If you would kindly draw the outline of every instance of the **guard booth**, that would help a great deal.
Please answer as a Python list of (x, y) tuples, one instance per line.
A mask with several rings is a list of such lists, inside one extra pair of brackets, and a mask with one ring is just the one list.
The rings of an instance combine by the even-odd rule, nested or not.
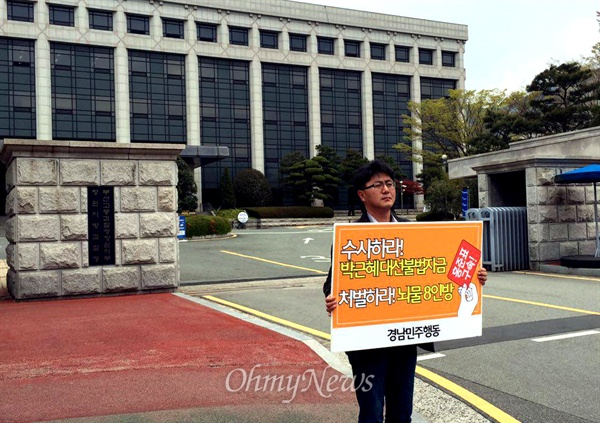
[(466, 220), (483, 222), (482, 264), (491, 271), (504, 271), (525, 270), (529, 269), (529, 256), (527, 214), (527, 207), (486, 207), (468, 209), (466, 213)]

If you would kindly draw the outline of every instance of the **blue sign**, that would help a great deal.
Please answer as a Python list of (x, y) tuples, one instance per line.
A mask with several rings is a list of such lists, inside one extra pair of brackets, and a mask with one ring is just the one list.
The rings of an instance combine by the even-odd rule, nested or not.
[(463, 217), (466, 217), (466, 213), (469, 208), (469, 190), (466, 188), (465, 187), (462, 191), (462, 211)]
[(178, 239), (185, 239), (186, 237), (186, 220), (185, 216), (179, 216), (178, 219), (178, 229), (179, 227), (178, 234)]

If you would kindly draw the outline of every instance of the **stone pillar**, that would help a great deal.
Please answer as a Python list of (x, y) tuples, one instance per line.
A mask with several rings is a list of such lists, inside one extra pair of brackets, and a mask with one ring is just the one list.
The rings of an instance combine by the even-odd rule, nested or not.
[[(120, 40), (115, 50), (115, 102), (116, 124), (116, 141), (119, 143), (130, 143), (131, 139), (130, 116), (129, 76), (128, 61), (128, 53), (124, 43)], [(117, 14), (117, 16), (121, 15), (125, 14)]]
[(370, 68), (366, 68), (362, 73), (362, 108), (363, 112), (362, 119), (363, 128), (362, 132), (363, 136), (363, 156), (372, 161), (375, 157), (374, 137), (373, 116), (373, 104), (372, 81), (372, 76)]
[(186, 55), (186, 103), (187, 125), (187, 145), (200, 145), (200, 126), (199, 87), (199, 68), (198, 57), (193, 50)]
[(289, 33), (288, 29), (284, 27), (281, 33), (280, 42), (280, 49), (286, 54), (290, 51), (289, 46), (290, 45), (289, 40)]
[(455, 54), (455, 67), (460, 70), (460, 76), (457, 82), (456, 89), (465, 90), (466, 75), (466, 71), (464, 67), (465, 42), (461, 40), (456, 40), (457, 44), (459, 45), (459, 49)]
[(177, 168), (175, 160), (185, 145), (98, 143), (6, 139), (0, 153), (0, 158), (7, 166), (6, 183), (8, 192), (6, 209), (7, 261), (9, 267), (7, 282), (10, 294), (16, 299), (86, 295), (159, 290), (174, 290), (179, 284), (177, 228)]
[(265, 169), (264, 160), (263, 123), (262, 92), (262, 85), (261, 64), (259, 59), (255, 58), (250, 64), (249, 74), (250, 80), (250, 88), (251, 108), (250, 112), (251, 120), (251, 143), (252, 167), (257, 170), (264, 173)]
[(45, 34), (41, 33), (36, 41), (35, 67), (36, 85), (36, 106), (37, 124), (36, 133), (38, 138), (44, 140), (52, 140), (52, 100), (51, 79), (50, 44)]
[(317, 65), (314, 62), (310, 67), (308, 73), (308, 90), (309, 112), (309, 156), (311, 157), (317, 154), (316, 147), (321, 144), (321, 131), (320, 108), (320, 92), (319, 69)]
[[(418, 72), (416, 72), (411, 79), (411, 100), (414, 102), (421, 102), (420, 76)], [(424, 205), (424, 194), (414, 194), (414, 207), (418, 210), (422, 210)], [(418, 161), (413, 161), (413, 175), (415, 176), (422, 172), (423, 168), (423, 164)], [(413, 147), (418, 149), (422, 149), (422, 143), (421, 139), (413, 141)], [(412, 51), (417, 51), (416, 57), (418, 61), (418, 50), (416, 46)], [(413, 53), (413, 58), (415, 56)]]

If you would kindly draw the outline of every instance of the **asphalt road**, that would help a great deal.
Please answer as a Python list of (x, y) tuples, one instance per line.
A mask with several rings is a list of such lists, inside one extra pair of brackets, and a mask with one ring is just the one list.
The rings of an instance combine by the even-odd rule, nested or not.
[(250, 280), (312, 276), (324, 274), (329, 269), (332, 240), (332, 227), (308, 227), (306, 228), (284, 228), (260, 230), (243, 230), (235, 231), (236, 238), (216, 239), (184, 242), (180, 242), (181, 284), (194, 283), (223, 282)]
[[(600, 422), (600, 279), (509, 272), (491, 274), (484, 290), (483, 307), (483, 337), (438, 343), (436, 348), (444, 356), (420, 362), (420, 366), (427, 368), (469, 390), (522, 422), (543, 423), (573, 423)], [(329, 265), (332, 231), (331, 227), (314, 227), (237, 231), (234, 238), (180, 242), (181, 281), (187, 291), (215, 291), (218, 297), (324, 332), (329, 332), (329, 319), (324, 310), (322, 284)], [(231, 282), (265, 280), (262, 285), (254, 283), (231, 284)], [(555, 335), (581, 335), (553, 339)], [(5, 238), (0, 242), (5, 248)], [(4, 248), (0, 252), (4, 259)]]
[[(491, 274), (484, 290), (484, 330), (483, 337), (438, 343), (436, 348), (444, 356), (420, 362), (422, 366), (455, 382), (491, 403), (520, 421), (538, 423), (573, 423), (600, 422), (600, 280), (588, 278), (508, 272)], [(261, 311), (324, 332), (329, 332), (329, 319), (324, 310), (321, 285), (329, 266), (328, 259), (332, 237), (331, 228), (288, 229), (257, 231), (240, 231), (235, 239), (180, 243), (182, 283), (228, 282), (223, 284), (188, 286), (187, 291), (214, 289), (217, 297)], [(244, 284), (232, 286), (229, 282), (255, 279), (275, 280), (263, 287), (243, 288)], [(554, 335), (580, 335), (554, 339)], [(306, 276), (317, 276), (311, 279), (298, 279)]]

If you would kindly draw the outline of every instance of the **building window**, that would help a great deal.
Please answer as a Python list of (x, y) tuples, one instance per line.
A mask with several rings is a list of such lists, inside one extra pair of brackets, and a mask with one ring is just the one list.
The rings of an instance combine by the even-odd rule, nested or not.
[(18, 21), (25, 22), (34, 22), (34, 7), (32, 2), (17, 1), (9, 0), (7, 4), (8, 8), (8, 12), (7, 14), (8, 20)]
[(454, 52), (442, 51), (442, 66), (447, 67), (455, 67), (455, 54)]
[(235, 45), (248, 46), (248, 28), (233, 27), (229, 27), (229, 43)]
[[(349, 149), (362, 153), (363, 149), (362, 124), (361, 72), (332, 69), (319, 68), (319, 79), (321, 123), (321, 137), (322, 145), (332, 147), (340, 157), (344, 157)], [(339, 205), (343, 207), (347, 205), (348, 192), (345, 188), (338, 191)]]
[(115, 126), (114, 52), (112, 48), (56, 43), (50, 43), (51, 69), (53, 139), (74, 140), (111, 141), (116, 140)]
[(419, 48), (419, 63), (422, 64), (429, 65), (433, 65), (433, 50)]
[(186, 143), (186, 97), (185, 74), (185, 55), (158, 53), (143, 51), (129, 50), (129, 81), (131, 142)]
[(278, 34), (277, 32), (269, 31), (262, 31), (261, 29), (260, 34), (260, 44), (262, 48), (277, 49), (278, 49)]
[(199, 57), (200, 118), (201, 138), (204, 144), (228, 146), (230, 153), (227, 158), (201, 167), (203, 202), (215, 205), (221, 203), (219, 187), (224, 169), (228, 168), (232, 179), (242, 170), (252, 167), (251, 156), (249, 62), (234, 60)]
[[(263, 118), (263, 130), (265, 165), (265, 175), (270, 184), (278, 187), (280, 180), (279, 170), (281, 161), (288, 154), (299, 152), (308, 158), (309, 150), (308, 104), (308, 76), (306, 67), (262, 63)], [(289, 198), (290, 203), (293, 198)]]
[(141, 15), (127, 14), (127, 32), (133, 34), (137, 34), (150, 35), (150, 26), (149, 17)]
[(322, 54), (333, 55), (334, 53), (334, 38), (318, 37), (317, 38), (318, 53)]
[(183, 39), (184, 37), (184, 22), (179, 20), (167, 19), (163, 18), (162, 20), (163, 32), (163, 36), (168, 38), (172, 38)]
[(411, 144), (404, 140), (404, 125), (402, 116), (410, 114), (408, 107), (410, 99), (410, 85), (411, 77), (401, 75), (372, 73), (373, 128), (375, 156), (391, 156), (399, 166), (402, 173), (411, 179), (413, 174), (411, 158), (392, 147), (399, 142)]
[(403, 62), (407, 63), (410, 62), (410, 49), (409, 47), (399, 46), (395, 46), (395, 60), (399, 62)]
[(385, 60), (386, 58), (386, 44), (370, 43), (371, 59), (374, 60)]
[(36, 138), (36, 118), (35, 65), (35, 54), (34, 41), (5, 38), (0, 37), (0, 139), (11, 138)]
[(291, 51), (306, 52), (307, 50), (307, 37), (306, 35), (298, 34), (289, 34), (290, 48)]
[(429, 78), (421, 77), (421, 100), (432, 99), (437, 99), (449, 96), (449, 90), (456, 88), (456, 80), (433, 78)]
[(344, 40), (345, 56), (350, 57), (360, 57), (360, 52), (361, 42), (357, 41)]
[(49, 20), (50, 24), (54, 25), (65, 26), (74, 26), (74, 14), (75, 8), (73, 7), (53, 5), (51, 4), (49, 7)]
[(213, 42), (217, 42), (217, 25), (213, 24), (201, 23), (196, 23), (197, 33), (197, 39), (200, 41)]
[(89, 12), (89, 25), (90, 29), (113, 31), (113, 12), (109, 11), (91, 10)]

